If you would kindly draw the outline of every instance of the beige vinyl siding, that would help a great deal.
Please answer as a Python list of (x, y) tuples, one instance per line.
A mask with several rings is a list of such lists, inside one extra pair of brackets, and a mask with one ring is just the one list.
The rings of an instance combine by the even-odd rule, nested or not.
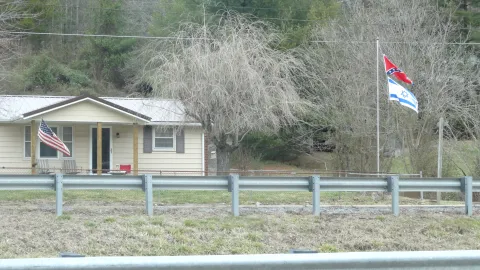
[(143, 153), (143, 128), (140, 126), (139, 135), (139, 170), (154, 170), (177, 171), (202, 171), (202, 130), (199, 128), (190, 128), (188, 127), (184, 129), (185, 137), (185, 153), (177, 153), (174, 151), (159, 151), (155, 150), (151, 153)]
[[(54, 158), (48, 159), (49, 166), (53, 168), (58, 172), (60, 172), (60, 170), (63, 166), (63, 159), (74, 159), (76, 163), (78, 169), (86, 170), (89, 169), (89, 125), (83, 124), (71, 124), (65, 123), (61, 125), (60, 124), (59, 128), (63, 126), (73, 126), (73, 157), (63, 157), (59, 152), (59, 158)], [(39, 158), (38, 149), (37, 150), (37, 158)]]
[(102, 105), (87, 100), (72, 105), (61, 108), (51, 112), (46, 113), (40, 116), (36, 117), (36, 120), (40, 120), (42, 117), (47, 123), (50, 121), (61, 121), (84, 122), (93, 122), (116, 123), (134, 123), (134, 117), (122, 113), (106, 107)]
[[(0, 170), (0, 173), (31, 173), (27, 169), (31, 168), (30, 158), (24, 158), (24, 128), (27, 124), (17, 125), (8, 124), (6, 125), (0, 125), (0, 145), (3, 149), (0, 153), (0, 167), (12, 168), (17, 167), (26, 168), (23, 170)], [(75, 159), (78, 167), (80, 167), (84, 170), (89, 168), (89, 125), (64, 124), (61, 126), (72, 126), (74, 130), (73, 143), (73, 151), (74, 155), (73, 159)], [(60, 154), (58, 158), (48, 159), (49, 166), (56, 169), (61, 169), (63, 165), (63, 158)], [(38, 149), (38, 137), (37, 139), (37, 151)], [(38, 150), (37, 152), (37, 159), (38, 157)], [(33, 132), (37, 132), (35, 129)]]
[[(14, 167), (23, 168), (30, 168), (30, 158), (24, 158), (24, 126), (22, 125), (0, 124), (0, 168), (3, 167), (10, 168)], [(0, 170), (1, 173), (26, 173), (25, 170), (12, 171), (4, 170)]]
[(73, 158), (76, 162), (77, 166), (83, 170), (89, 169), (90, 143), (89, 139), (90, 133), (90, 125), (84, 124), (73, 124), (74, 132), (74, 154)]
[[(143, 126), (138, 126), (139, 130), (139, 170), (164, 171), (202, 171), (202, 130), (199, 128), (185, 128), (185, 153), (177, 153), (174, 151), (153, 151), (153, 153), (143, 153)], [(0, 173), (30, 173), (30, 158), (24, 158), (24, 128), (27, 124), (16, 125), (10, 124), (0, 124), (0, 167), (20, 167), (25, 169), (13, 171), (0, 170)], [(112, 161), (112, 169), (116, 169), (116, 165), (125, 164), (131, 164), (133, 169), (133, 125), (112, 125), (112, 144), (113, 148)], [(89, 165), (90, 161), (90, 124), (71, 124), (65, 123), (58, 126), (73, 126), (73, 154), (73, 158), (76, 162), (78, 168), (85, 170), (90, 169)], [(58, 173), (63, 165), (63, 158), (60, 154), (58, 158), (48, 159), (50, 167), (55, 168)], [(120, 138), (115, 138), (118, 131)]]
[[(133, 167), (133, 126), (126, 126), (128, 125), (122, 126), (118, 125), (112, 127), (113, 161), (113, 169), (117, 169), (115, 165), (125, 164), (129, 164)], [(119, 138), (116, 138), (116, 133), (119, 133)], [(140, 126), (137, 128), (142, 129), (144, 126)]]

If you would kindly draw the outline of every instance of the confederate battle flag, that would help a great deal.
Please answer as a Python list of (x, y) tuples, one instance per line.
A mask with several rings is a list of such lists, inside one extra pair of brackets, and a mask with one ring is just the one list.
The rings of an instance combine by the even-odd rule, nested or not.
[(387, 55), (383, 55), (385, 66), (385, 71), (387, 75), (392, 75), (392, 74), (396, 76), (396, 78), (408, 84), (412, 84), (413, 86), (413, 83), (402, 70), (398, 69), (386, 56)]

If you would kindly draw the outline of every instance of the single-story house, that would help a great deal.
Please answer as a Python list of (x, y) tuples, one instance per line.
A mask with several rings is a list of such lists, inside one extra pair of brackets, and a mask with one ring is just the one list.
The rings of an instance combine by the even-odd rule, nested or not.
[[(201, 175), (206, 166), (205, 137), (200, 124), (189, 120), (184, 114), (180, 103), (173, 100), (165, 100), (141, 98), (104, 97), (84, 96), (48, 96), (0, 95), (0, 173), (43, 173), (68, 171), (74, 173), (103, 173), (160, 174), (158, 173)], [(41, 142), (37, 137), (39, 125), (42, 118), (70, 150), (71, 156), (67, 156)]]

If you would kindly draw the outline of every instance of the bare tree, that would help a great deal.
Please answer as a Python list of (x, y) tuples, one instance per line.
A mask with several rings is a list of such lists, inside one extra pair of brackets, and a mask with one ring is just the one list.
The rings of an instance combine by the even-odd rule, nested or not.
[(21, 37), (18, 35), (13, 35), (8, 32), (15, 29), (15, 25), (17, 21), (21, 19), (33, 17), (33, 14), (27, 14), (22, 11), (22, 6), (24, 5), (24, 1), (18, 0), (16, 1), (9, 1), (0, 3), (0, 91), (3, 90), (4, 81), (10, 73), (11, 68), (10, 64), (18, 55), (18, 50), (19, 44), (18, 42)]
[[(468, 61), (471, 52), (467, 46), (450, 44), (458, 36), (459, 26), (452, 22), (449, 11), (438, 7), (428, 1), (407, 0), (403, 1), (387, 0), (368, 5), (360, 1), (352, 1), (344, 2), (345, 17), (332, 22), (326, 27), (317, 27), (314, 31), (313, 41), (324, 40), (331, 42), (312, 42), (311, 64), (318, 72), (322, 82), (317, 90), (318, 115), (323, 115), (334, 128), (340, 165), (345, 169), (373, 170), (375, 162), (376, 114), (376, 56), (375, 40), (378, 36), (380, 43), (380, 54), (384, 53), (416, 83), (413, 88), (409, 87), (419, 100), (419, 114), (388, 100), (388, 92), (382, 58), (380, 62), (380, 108), (382, 153), (387, 152), (389, 143), (403, 146), (409, 155), (406, 168), (417, 172), (423, 170), (429, 175), (434, 174), (436, 157), (436, 126), (440, 115), (457, 124), (451, 135), (468, 131), (468, 127), (477, 125), (478, 98), (475, 89), (479, 79), (479, 69)], [(383, 169), (388, 171), (388, 164), (383, 164)]]
[(147, 66), (145, 76), (152, 84), (156, 98), (173, 98), (183, 102), (185, 114), (201, 123), (210, 139), (216, 146), (218, 171), (225, 171), (229, 169), (230, 154), (237, 149), (244, 136), (252, 131), (277, 132), (281, 126), (294, 124), (300, 114), (304, 112), (309, 103), (297, 94), (295, 73), (307, 72), (304, 64), (287, 52), (277, 50), (273, 47), (280, 42), (280, 37), (274, 29), (261, 22), (253, 23), (238, 15), (226, 14), (216, 26), (187, 24), (177, 34), (178, 38), (176, 42), (165, 42), (152, 45), (146, 53), (153, 56)]

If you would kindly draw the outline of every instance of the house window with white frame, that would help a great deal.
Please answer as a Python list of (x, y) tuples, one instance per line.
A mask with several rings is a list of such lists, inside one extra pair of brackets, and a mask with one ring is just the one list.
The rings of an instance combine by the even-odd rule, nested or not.
[(31, 157), (31, 126), (25, 126), (24, 131), (24, 157), (27, 158)]
[[(40, 141), (39, 150), (39, 158), (58, 158), (58, 151), (55, 149)], [(51, 127), (50, 125), (51, 130), (58, 136), (58, 127)]]
[[(73, 157), (73, 127), (69, 126), (62, 127), (61, 129), (58, 127), (54, 127), (50, 126), (51, 130), (62, 140), (69, 149), (72, 157)], [(54, 159), (59, 158), (59, 152), (55, 149), (47, 145), (42, 142), (37, 138), (37, 153), (39, 158), (46, 159), (51, 158), (49, 159)], [(24, 133), (24, 157), (27, 158), (31, 157), (31, 126), (25, 126)], [(69, 156), (62, 155), (66, 158)], [(61, 130), (60, 134), (58, 131)]]
[(62, 153), (63, 157), (66, 158), (70, 158), (74, 156), (73, 147), (73, 127), (69, 126), (70, 127), (62, 127), (62, 138), (64, 143), (70, 151), (70, 156), (68, 156)]
[(154, 149), (159, 150), (174, 150), (175, 148), (175, 129), (172, 127), (165, 127), (161, 126), (159, 127), (155, 127), (153, 130), (153, 141)]

